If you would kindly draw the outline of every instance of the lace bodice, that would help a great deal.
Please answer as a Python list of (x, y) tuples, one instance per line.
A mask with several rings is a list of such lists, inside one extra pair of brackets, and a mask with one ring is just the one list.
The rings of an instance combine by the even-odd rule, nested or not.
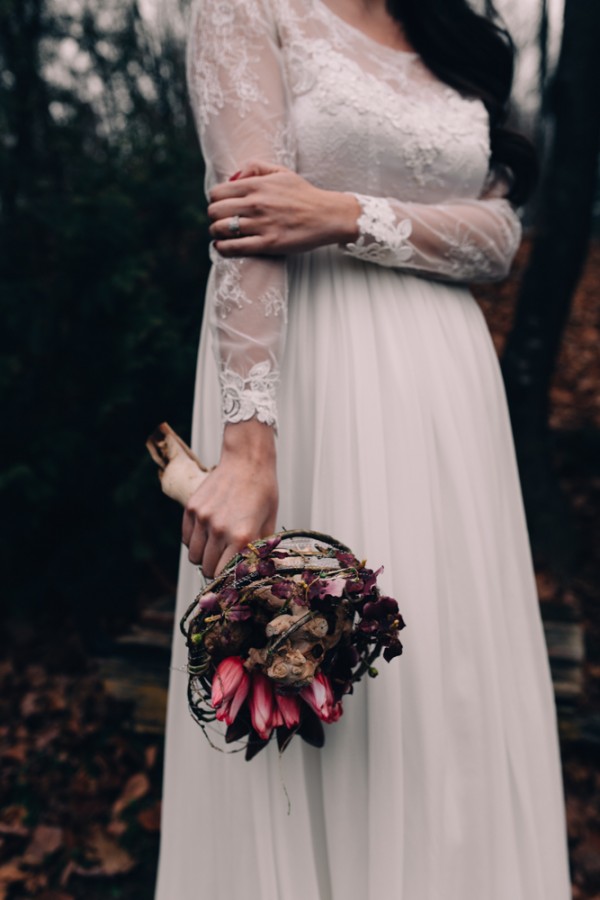
[[(502, 178), (489, 172), (489, 125), (486, 111), (481, 101), (463, 96), (434, 77), (416, 54), (385, 47), (342, 20), (321, 0), (196, 0), (192, 14), (188, 52), (188, 83), (206, 165), (206, 190), (230, 177), (246, 160), (257, 159), (287, 165), (321, 188), (354, 193), (360, 203), (359, 239), (338, 249), (371, 264), (389, 266), (424, 277), (463, 282), (491, 280), (505, 277), (520, 240), (520, 221), (503, 195)], [(279, 258), (224, 259), (212, 248), (213, 270), (207, 299), (220, 370), (224, 422), (238, 422), (252, 417), (276, 425), (276, 390), (286, 324), (286, 260)]]

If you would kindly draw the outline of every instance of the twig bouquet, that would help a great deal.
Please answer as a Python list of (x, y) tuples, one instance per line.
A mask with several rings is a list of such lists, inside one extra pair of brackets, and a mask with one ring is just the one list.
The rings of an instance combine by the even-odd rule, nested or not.
[[(374, 571), (334, 538), (311, 531), (285, 531), (246, 546), (190, 605), (180, 624), (188, 646), (188, 697), (191, 714), (205, 731), (208, 724), (216, 720), (226, 724), (225, 741), (229, 743), (246, 738), (246, 759), (251, 759), (275, 736), (282, 752), (296, 734), (317, 748), (324, 744), (323, 722), (334, 723), (342, 714), (342, 699), (365, 674), (376, 675), (373, 663), (381, 653), (388, 662), (403, 652), (398, 633), (405, 625), (395, 600), (381, 594), (376, 582), (381, 569)], [(159, 465), (163, 490), (185, 504), (207, 472), (191, 451), (165, 424), (148, 440), (148, 448)]]

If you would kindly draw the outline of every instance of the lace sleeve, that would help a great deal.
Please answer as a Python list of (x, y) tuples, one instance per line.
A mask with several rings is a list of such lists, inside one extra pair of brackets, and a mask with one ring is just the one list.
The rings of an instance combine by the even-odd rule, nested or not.
[(480, 199), (460, 200), (437, 204), (423, 204), (355, 194), (362, 210), (357, 223), (359, 235), (355, 242), (342, 245), (344, 251), (365, 260), (444, 280), (460, 282), (480, 282), (500, 280), (507, 275), (521, 239), (521, 226), (519, 218), (509, 202), (502, 194), (501, 182), (492, 178), (492, 184)]
[[(274, 20), (266, 0), (197, 0), (192, 12), (187, 59), (188, 86), (206, 167), (206, 193), (217, 183), (227, 180), (248, 160), (254, 159), (294, 166), (292, 140), (287, 121), (287, 101)], [(280, 359), (284, 346), (287, 294), (285, 260), (273, 258), (224, 259), (211, 247), (213, 268), (207, 294), (208, 313), (219, 367), (224, 422), (237, 422), (255, 417), (270, 425), (276, 425), (276, 396)]]

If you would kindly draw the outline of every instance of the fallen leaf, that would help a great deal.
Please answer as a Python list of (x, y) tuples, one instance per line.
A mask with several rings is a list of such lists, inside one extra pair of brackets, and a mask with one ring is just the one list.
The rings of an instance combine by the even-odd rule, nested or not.
[(0, 813), (0, 834), (9, 836), (20, 837), (29, 837), (30, 830), (23, 824), (27, 816), (27, 811), (24, 806), (15, 804), (7, 807)]
[(62, 872), (60, 878), (60, 885), (64, 887), (68, 882), (76, 867), (76, 866), (73, 860), (70, 860), (65, 867)]
[(57, 686), (47, 691), (44, 698), (44, 707), (53, 712), (59, 712), (64, 711), (67, 707), (67, 701), (64, 692), (64, 687)]
[(88, 867), (73, 865), (71, 871), (75, 874), (84, 877), (112, 877), (130, 872), (136, 864), (136, 860), (109, 835), (104, 832), (100, 826), (94, 826), (90, 832), (86, 842), (86, 850), (88, 857), (95, 865)]
[(43, 872), (37, 872), (33, 873), (30, 873), (24, 883), (24, 887), (27, 892), (33, 895), (38, 895), (40, 890), (42, 890), (48, 886), (48, 875)]
[(3, 759), (19, 763), (23, 763), (27, 759), (28, 753), (28, 748), (27, 744), (23, 742), (19, 742), (11, 747), (6, 748), (1, 754)]
[(114, 804), (112, 811), (113, 817), (117, 817), (132, 803), (144, 797), (150, 791), (150, 783), (148, 777), (145, 773), (137, 773), (128, 779), (121, 795)]
[(145, 759), (145, 765), (148, 770), (151, 770), (155, 766), (157, 759), (158, 753), (158, 749), (157, 745), (151, 745), (146, 748), (144, 753)]
[(35, 828), (32, 839), (25, 851), (23, 859), (28, 865), (35, 866), (41, 866), (46, 857), (51, 855), (57, 851), (63, 845), (63, 833), (62, 829), (57, 827), (44, 825), (40, 825)]
[(143, 829), (149, 832), (156, 832), (160, 831), (161, 823), (161, 805), (158, 800), (154, 805), (140, 811), (137, 816), (137, 821)]
[(36, 691), (30, 691), (21, 699), (20, 709), (21, 715), (26, 719), (36, 715), (42, 710), (41, 694)]
[(38, 734), (35, 739), (35, 748), (39, 751), (44, 750), (61, 735), (60, 727), (53, 725)]
[(23, 881), (28, 876), (20, 867), (21, 858), (16, 858), (0, 866), (0, 885), (4, 886)]
[(113, 819), (108, 825), (106, 829), (108, 833), (112, 836), (117, 838), (122, 836), (126, 832), (128, 827), (126, 823), (119, 819)]

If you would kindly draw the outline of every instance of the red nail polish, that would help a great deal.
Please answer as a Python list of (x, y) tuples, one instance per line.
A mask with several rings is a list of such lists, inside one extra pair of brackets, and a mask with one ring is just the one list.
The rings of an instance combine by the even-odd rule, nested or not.
[(229, 181), (233, 181), (237, 180), (240, 176), (241, 174), (241, 170), (235, 173), (230, 177)]

